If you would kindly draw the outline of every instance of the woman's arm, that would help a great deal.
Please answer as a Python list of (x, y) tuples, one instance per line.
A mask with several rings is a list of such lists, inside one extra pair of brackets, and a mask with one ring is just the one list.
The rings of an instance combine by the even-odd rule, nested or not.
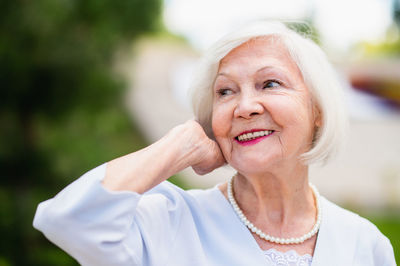
[(171, 176), (190, 166), (199, 174), (205, 174), (223, 165), (225, 161), (217, 143), (208, 138), (201, 126), (195, 120), (190, 120), (185, 123), (174, 128), (167, 133), (163, 138), (151, 145), (141, 150), (113, 160), (107, 164), (106, 175), (102, 183), (104, 187), (110, 190), (117, 191), (127, 190), (139, 193), (143, 193), (147, 191)]
[(173, 174), (191, 165), (200, 174), (211, 171), (225, 162), (217, 144), (208, 138), (199, 124), (194, 121), (189, 121), (174, 128), (164, 137), (152, 145), (142, 150), (122, 157), (100, 166), (88, 172), (64, 189), (53, 198), (41, 203), (38, 207), (34, 221), (34, 227), (43, 232), (47, 238), (74, 257), (83, 265), (162, 265), (164, 260), (168, 257), (166, 247), (173, 246), (174, 237), (184, 219), (191, 219), (189, 211), (180, 193), (172, 188), (171, 183), (158, 187), (160, 191), (149, 191), (145, 196), (141, 195)]

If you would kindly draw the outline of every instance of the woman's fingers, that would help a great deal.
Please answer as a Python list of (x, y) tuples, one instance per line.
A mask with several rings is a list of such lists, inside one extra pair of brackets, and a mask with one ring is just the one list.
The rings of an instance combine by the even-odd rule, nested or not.
[(192, 166), (193, 169), (197, 174), (202, 175), (206, 174), (213, 171), (213, 170), (222, 166), (226, 163), (226, 162), (225, 158), (224, 158), (219, 146), (215, 141), (210, 139), (207, 137), (208, 138), (207, 143), (203, 148), (202, 150), (202, 154), (200, 154), (200, 160), (197, 164), (193, 165)]

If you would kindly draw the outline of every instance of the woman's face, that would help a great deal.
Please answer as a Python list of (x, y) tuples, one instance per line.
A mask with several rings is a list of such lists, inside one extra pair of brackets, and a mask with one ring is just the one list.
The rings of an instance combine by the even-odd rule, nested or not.
[(212, 128), (216, 139), (228, 163), (241, 173), (256, 173), (269, 171), (273, 167), (278, 167), (289, 162), (299, 163), (299, 156), (310, 149), (315, 125), (318, 121), (314, 118), (317, 113), (313, 106), (310, 93), (306, 86), (299, 70), (280, 41), (267, 38), (252, 40), (234, 49), (221, 60), (217, 76), (213, 88), (214, 99), (213, 103)]

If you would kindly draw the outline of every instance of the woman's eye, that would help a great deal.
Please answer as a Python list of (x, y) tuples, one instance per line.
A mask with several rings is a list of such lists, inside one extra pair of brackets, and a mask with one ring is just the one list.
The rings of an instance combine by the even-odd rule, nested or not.
[(279, 81), (275, 80), (268, 80), (269, 81), (265, 81), (263, 84), (263, 88), (271, 88), (278, 87), (282, 84)]
[(219, 96), (224, 96), (231, 95), (233, 93), (231, 89), (223, 88), (222, 88), (218, 90), (217, 93)]

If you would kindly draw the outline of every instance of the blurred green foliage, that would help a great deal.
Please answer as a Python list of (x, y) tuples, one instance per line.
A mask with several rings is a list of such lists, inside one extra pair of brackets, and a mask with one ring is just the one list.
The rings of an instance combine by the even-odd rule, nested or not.
[(315, 26), (313, 21), (312, 18), (309, 18), (305, 20), (300, 22), (301, 21), (284, 21), (285, 25), (289, 28), (293, 30), (306, 38), (313, 40), (315, 43), (320, 44), (320, 34)]
[(129, 47), (134, 39), (145, 33), (159, 30), (162, 0), (123, 0), (119, 1), (105, 0), (47, 0), (25, 1), (0, 1), (0, 165), (1, 169), (0, 192), (0, 265), (78, 265), (75, 261), (45, 239), (43, 235), (32, 228), (32, 221), (37, 204), (53, 195), (86, 171), (101, 163), (145, 146), (145, 142), (121, 104), (125, 83), (112, 69), (115, 53)]

